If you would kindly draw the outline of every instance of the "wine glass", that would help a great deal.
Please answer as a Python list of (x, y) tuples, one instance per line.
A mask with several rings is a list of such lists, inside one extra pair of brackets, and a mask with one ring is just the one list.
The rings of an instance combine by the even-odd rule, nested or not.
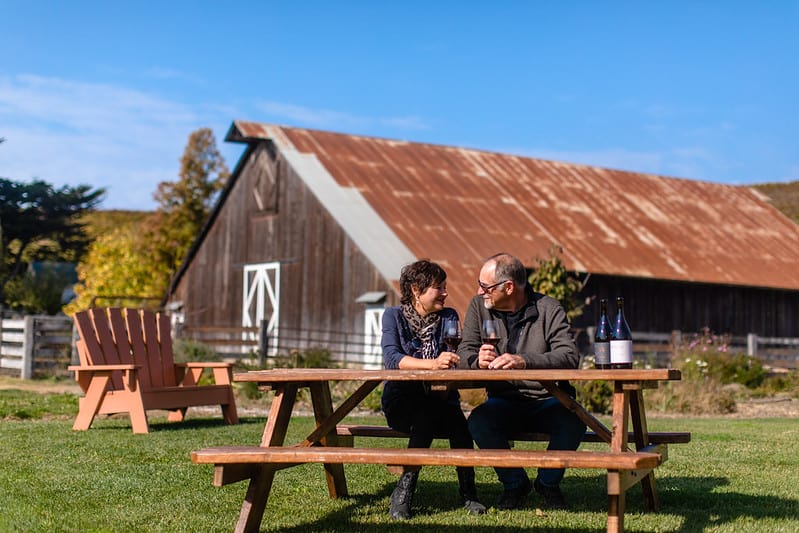
[(443, 330), (444, 334), (444, 340), (451, 352), (455, 352), (460, 344), (462, 337), (459, 321), (457, 317), (451, 318), (444, 319), (444, 326)]
[(496, 347), (499, 342), (499, 325), (497, 319), (487, 319), (483, 321), (481, 332), (481, 339), (484, 344), (489, 344)]

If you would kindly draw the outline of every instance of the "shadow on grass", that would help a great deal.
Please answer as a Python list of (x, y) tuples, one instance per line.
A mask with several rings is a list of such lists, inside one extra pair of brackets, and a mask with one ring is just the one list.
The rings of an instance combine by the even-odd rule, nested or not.
[[(402, 523), (388, 519), (388, 498), (395, 484), (386, 484), (376, 493), (359, 493), (339, 500), (338, 508), (313, 521), (281, 526), (280, 531), (292, 533), (304, 533), (310, 529), (316, 531), (441, 531), (445, 532), (500, 531), (553, 531), (570, 532), (597, 531), (596, 526), (569, 526), (568, 514), (577, 513), (599, 513), (606, 520), (607, 506), (605, 475), (568, 478), (564, 485), (564, 492), (570, 503), (569, 511), (558, 511), (543, 519), (535, 508), (541, 505), (536, 494), (531, 494), (526, 506), (518, 511), (497, 511), (492, 509), (484, 516), (471, 516), (459, 508), (456, 483), (420, 481), (414, 496), (411, 520)], [(799, 515), (799, 500), (776, 496), (747, 494), (718, 490), (729, 485), (728, 479), (723, 477), (669, 477), (656, 480), (660, 499), (659, 514), (670, 517), (673, 525), (660, 523), (654, 528), (658, 531), (704, 531), (735, 522), (764, 520), (793, 522)], [(634, 487), (627, 491), (625, 529), (632, 532), (653, 530), (651, 521), (644, 527), (635, 523), (648, 514), (644, 510), (643, 498), (640, 488)], [(488, 507), (497, 500), (501, 491), (498, 483), (482, 483), (477, 485), (481, 499)], [(447, 524), (441, 513), (463, 512), (466, 523)], [(269, 509), (280, 504), (274, 497), (269, 500), (261, 529), (269, 532)], [(585, 518), (575, 517), (578, 522)]]
[[(270, 499), (260, 530), (288, 533), (357, 531), (361, 533), (421, 531), (430, 532), (516, 532), (555, 531), (594, 532), (596, 528), (588, 527), (568, 529), (554, 527), (550, 524), (537, 526), (526, 519), (511, 515), (516, 511), (496, 511), (491, 508), (487, 514), (479, 516), (469, 515), (457, 502), (457, 485), (453, 483), (431, 482), (417, 488), (413, 502), (411, 519), (407, 521), (396, 521), (388, 518), (388, 499), (395, 485), (387, 484), (377, 493), (357, 494), (341, 499), (336, 510), (324, 514), (322, 518), (311, 521), (297, 521), (293, 526), (269, 524), (269, 506), (278, 504)], [(457, 520), (462, 523), (447, 523), (444, 514), (463, 513)], [(530, 508), (525, 515), (530, 516)]]
[[(198, 429), (219, 427), (232, 426), (236, 425), (226, 424), (222, 418), (189, 418), (181, 422), (172, 422), (162, 419), (154, 421), (149, 424), (151, 431), (169, 431), (185, 429)], [(263, 426), (264, 422), (264, 418), (246, 417), (240, 417), (238, 425), (245, 425), (258, 424)]]
[(745, 519), (756, 522), (760, 520), (783, 520), (795, 522), (799, 516), (799, 500), (773, 495), (757, 495), (726, 491), (725, 487), (731, 485), (726, 477), (705, 477), (666, 477), (656, 480), (661, 504), (660, 512), (684, 517), (681, 531), (702, 531), (711, 530), (721, 525)]
[[(236, 425), (225, 424), (225, 420), (219, 417), (197, 418), (192, 417), (180, 422), (172, 422), (162, 417), (154, 417), (148, 420), (149, 432), (154, 432), (171, 431), (191, 429), (201, 429), (221, 427), (235, 427)], [(97, 424), (93, 423), (89, 431), (131, 431), (131, 427), (129, 419), (126, 415), (113, 415), (106, 418), (101, 417), (105, 415), (98, 415), (95, 421), (117, 421), (118, 424), (109, 425)], [(240, 417), (238, 425), (245, 426), (256, 424), (263, 426), (265, 418), (251, 417)]]

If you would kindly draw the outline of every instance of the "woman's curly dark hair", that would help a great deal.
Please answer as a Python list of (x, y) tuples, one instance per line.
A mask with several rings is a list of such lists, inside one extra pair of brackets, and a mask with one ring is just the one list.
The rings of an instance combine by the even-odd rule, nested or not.
[(402, 268), (400, 279), (401, 303), (412, 305), (414, 298), (413, 288), (422, 293), (430, 287), (441, 285), (446, 279), (447, 275), (441, 266), (427, 259), (423, 259), (407, 265)]

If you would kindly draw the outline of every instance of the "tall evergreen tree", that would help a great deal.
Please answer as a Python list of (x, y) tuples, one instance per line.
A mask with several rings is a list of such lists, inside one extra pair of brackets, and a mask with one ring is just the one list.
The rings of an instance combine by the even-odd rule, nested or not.
[(0, 235), (2, 259), (0, 263), (0, 303), (5, 303), (4, 288), (8, 282), (21, 276), (27, 261), (37, 260), (78, 261), (90, 243), (80, 219), (82, 215), (96, 207), (102, 200), (105, 192), (103, 188), (93, 189), (87, 185), (56, 187), (42, 180), (25, 183), (0, 178)]

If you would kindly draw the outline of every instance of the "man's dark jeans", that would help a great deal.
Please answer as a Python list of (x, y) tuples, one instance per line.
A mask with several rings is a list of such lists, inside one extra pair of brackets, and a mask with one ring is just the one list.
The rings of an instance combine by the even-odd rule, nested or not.
[[(586, 425), (555, 398), (549, 398), (541, 400), (510, 400), (500, 397), (491, 397), (484, 403), (474, 409), (468, 419), (468, 427), (475, 442), (481, 449), (509, 449), (509, 432), (544, 432), (550, 434), (549, 450), (576, 450), (585, 435)], [(495, 468), (499, 479), (507, 490), (519, 488), (525, 484), (526, 474), (523, 468)], [(551, 469), (539, 468), (537, 477), (544, 486), (558, 487), (564, 475), (565, 469)]]

